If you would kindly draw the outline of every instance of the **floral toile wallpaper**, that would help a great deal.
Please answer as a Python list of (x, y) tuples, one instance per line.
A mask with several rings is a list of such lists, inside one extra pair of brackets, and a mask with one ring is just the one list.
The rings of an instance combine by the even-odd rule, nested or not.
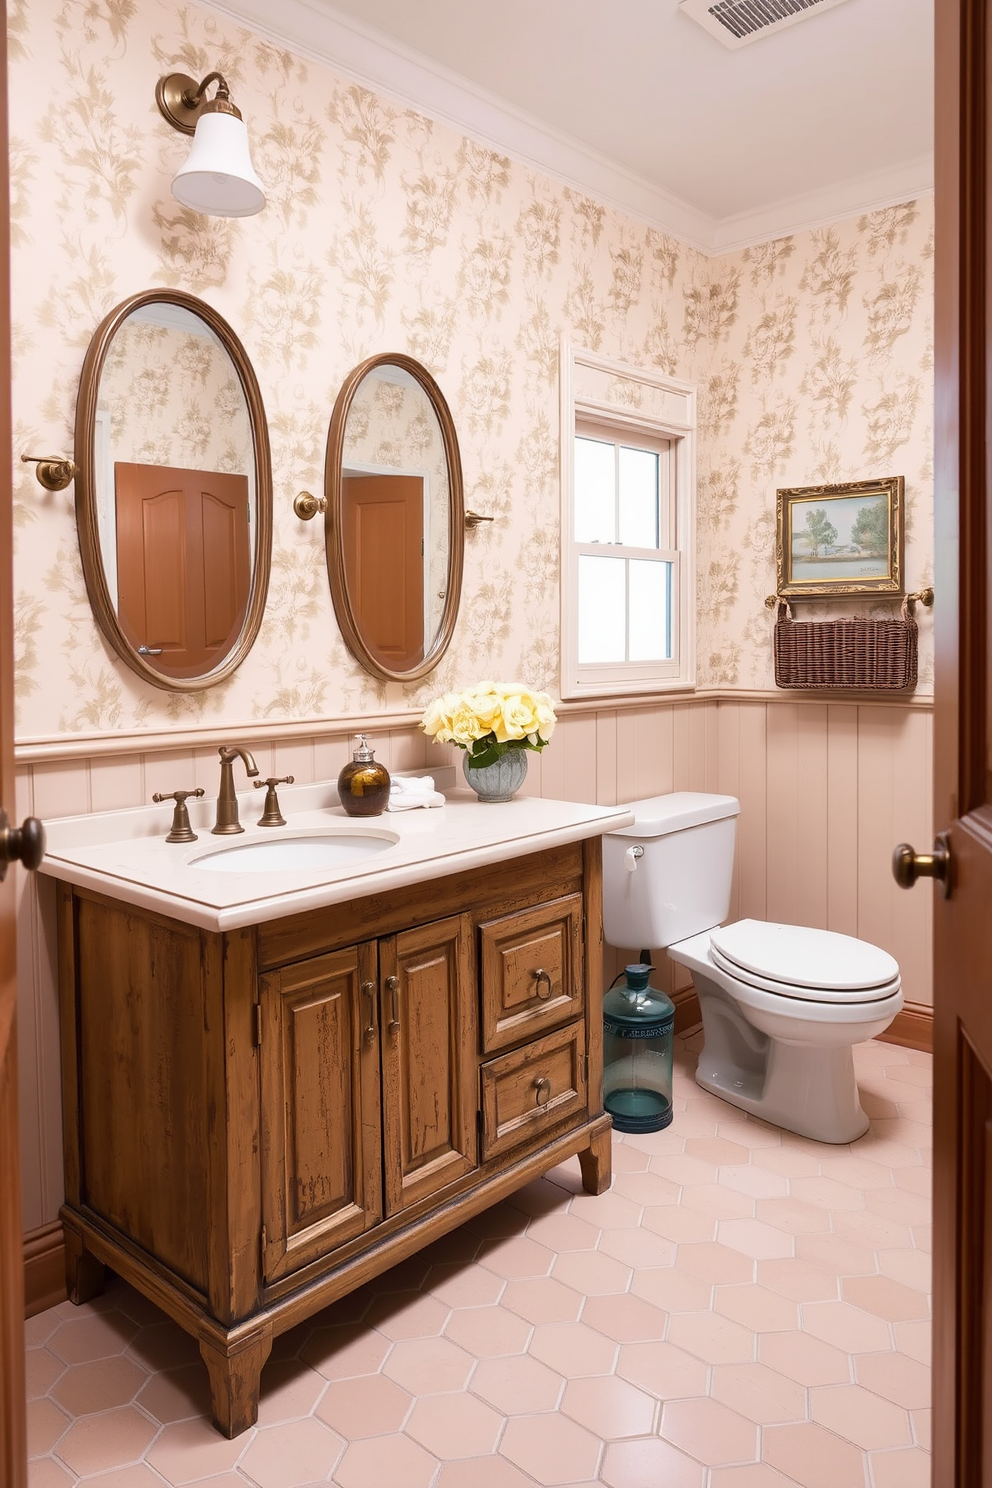
[[(931, 203), (908, 204), (715, 258), (268, 43), (211, 12), (166, 0), (10, 0), (18, 737), (24, 740), (211, 721), (283, 723), (414, 704), (483, 676), (517, 677), (558, 692), (558, 351), (560, 338), (630, 363), (657, 367), (700, 386), (699, 533), (699, 683), (734, 688), (771, 686), (769, 593), (772, 588), (775, 487), (904, 473), (909, 499), (907, 574), (913, 588), (929, 580), (932, 549), (930, 453)], [(70, 450), (78, 374), (92, 330), (127, 294), (158, 285), (185, 289), (215, 305), (246, 345), (261, 385), (273, 448), (274, 552), (266, 617), (252, 654), (229, 682), (187, 697), (148, 688), (116, 661), (93, 624), (80, 571), (71, 492), (46, 496), (17, 455)], [(372, 680), (347, 654), (332, 616), (319, 523), (301, 524), (291, 509), (298, 489), (320, 489), (327, 424), (340, 382), (366, 355), (403, 350), (426, 364), (450, 403), (461, 445), (467, 506), (496, 518), (468, 534), (462, 607), (452, 648), (436, 673), (409, 689)], [(240, 223), (202, 217), (177, 205), (168, 187), (188, 143), (161, 120), (153, 96), (159, 74), (178, 69), (198, 75), (223, 70), (249, 126), (256, 168), (270, 191), (266, 211)], [(924, 620), (923, 677), (930, 677), (929, 623)]]
[[(710, 260), (709, 359), (701, 401), (700, 440), (702, 455), (697, 507), (699, 540), (699, 676), (707, 685), (766, 689), (774, 686), (770, 639), (774, 616), (762, 604), (775, 587), (776, 489), (903, 475), (906, 483), (906, 587), (912, 592), (932, 583), (933, 531), (932, 409), (933, 207), (931, 198), (887, 208)], [(893, 601), (796, 606), (797, 619), (818, 619), (857, 613), (896, 615)], [(920, 630), (920, 691), (933, 691), (932, 623), (926, 611), (916, 607)]]

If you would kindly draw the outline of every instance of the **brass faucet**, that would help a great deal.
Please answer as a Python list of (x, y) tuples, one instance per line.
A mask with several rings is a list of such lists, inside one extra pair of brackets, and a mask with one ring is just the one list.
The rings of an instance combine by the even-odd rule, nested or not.
[(239, 821), (238, 807), (233, 778), (233, 762), (239, 756), (244, 763), (248, 777), (258, 776), (259, 771), (252, 756), (248, 751), (237, 746), (220, 746), (221, 776), (220, 790), (217, 801), (216, 822), (211, 830), (213, 834), (234, 834), (243, 832), (244, 828)]

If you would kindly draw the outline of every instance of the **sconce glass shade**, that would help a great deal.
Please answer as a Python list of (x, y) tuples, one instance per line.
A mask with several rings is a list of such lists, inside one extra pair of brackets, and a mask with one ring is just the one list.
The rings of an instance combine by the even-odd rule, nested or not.
[(230, 113), (209, 111), (202, 113), (197, 122), (190, 154), (172, 182), (173, 195), (181, 204), (208, 215), (233, 218), (253, 215), (262, 210), (266, 202), (265, 191), (251, 163), (246, 126), (242, 119)]

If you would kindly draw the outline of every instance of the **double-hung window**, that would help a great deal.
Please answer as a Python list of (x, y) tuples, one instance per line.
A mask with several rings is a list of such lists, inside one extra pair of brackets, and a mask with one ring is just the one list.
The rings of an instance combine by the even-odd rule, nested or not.
[[(562, 697), (642, 692), (693, 684), (692, 458), (691, 439), (692, 390), (655, 374), (620, 368), (590, 354), (566, 351), (571, 362), (567, 417), (563, 417), (562, 606)], [(632, 382), (643, 405), (645, 378), (655, 398), (647, 410), (611, 405), (607, 396), (618, 380)], [(589, 371), (605, 369), (612, 382), (600, 391)]]

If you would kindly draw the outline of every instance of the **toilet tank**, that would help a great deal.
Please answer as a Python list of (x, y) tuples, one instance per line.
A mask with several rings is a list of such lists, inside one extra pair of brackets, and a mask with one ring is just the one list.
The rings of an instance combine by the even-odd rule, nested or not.
[(634, 825), (603, 835), (603, 912), (605, 940), (620, 948), (663, 948), (720, 924), (728, 917), (739, 801), (731, 796), (689, 792), (678, 792), (626, 803), (635, 816)]

